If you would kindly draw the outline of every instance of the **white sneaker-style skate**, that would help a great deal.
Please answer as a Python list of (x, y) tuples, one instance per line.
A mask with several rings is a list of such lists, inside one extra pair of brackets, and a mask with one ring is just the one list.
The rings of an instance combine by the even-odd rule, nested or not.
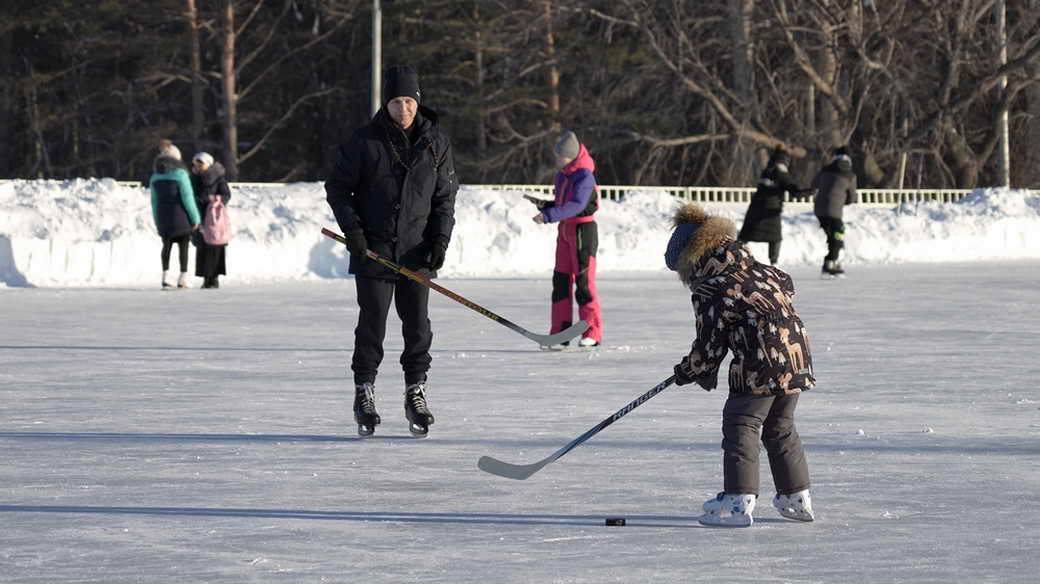
[(187, 272), (181, 272), (177, 284), (177, 288), (181, 289), (185, 289), (189, 288), (187, 281)]
[(786, 495), (777, 493), (773, 500), (773, 505), (783, 517), (799, 521), (810, 522), (814, 521), (814, 513), (812, 508), (811, 497), (808, 489)]
[(752, 514), (756, 501), (756, 496), (752, 494), (729, 494), (721, 493), (715, 497), (706, 501), (702, 506), (704, 513), (698, 520), (701, 524), (711, 526), (738, 527), (749, 527), (754, 523)]
[(578, 343), (578, 347), (582, 349), (592, 349), (599, 346), (600, 342), (592, 338), (588, 337), (583, 337)]

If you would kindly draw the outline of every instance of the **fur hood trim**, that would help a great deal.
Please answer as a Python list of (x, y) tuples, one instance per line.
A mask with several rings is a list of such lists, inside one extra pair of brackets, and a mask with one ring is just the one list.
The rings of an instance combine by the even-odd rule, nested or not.
[(709, 215), (698, 205), (694, 203), (685, 203), (677, 209), (672, 221), (675, 227), (684, 224), (696, 224), (701, 225), (686, 244), (681, 252), (676, 270), (682, 282), (689, 282), (696, 272), (698, 265), (708, 254), (734, 240), (736, 236), (736, 227), (732, 220), (722, 217)]

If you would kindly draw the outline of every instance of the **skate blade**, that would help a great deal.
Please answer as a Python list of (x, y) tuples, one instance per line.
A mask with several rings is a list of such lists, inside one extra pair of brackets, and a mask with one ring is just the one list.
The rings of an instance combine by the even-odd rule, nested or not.
[(368, 437), (374, 434), (375, 430), (375, 426), (370, 426), (358, 425), (358, 435), (363, 438)]
[(413, 423), (409, 423), (409, 429), (410, 433), (416, 438), (427, 438), (429, 429), (428, 426), (421, 426)]

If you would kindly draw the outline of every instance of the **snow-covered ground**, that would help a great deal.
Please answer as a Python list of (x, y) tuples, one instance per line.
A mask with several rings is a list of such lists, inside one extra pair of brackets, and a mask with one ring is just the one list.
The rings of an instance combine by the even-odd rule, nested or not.
[[(12, 181), (0, 183), (0, 286), (152, 286), (160, 279), (159, 242), (152, 221), (147, 190), (106, 180), (91, 179), (66, 181)], [(1029, 191), (979, 190), (962, 202), (907, 204), (895, 208), (856, 206), (847, 208), (847, 244), (846, 265), (1040, 258), (1040, 198)], [(302, 183), (279, 187), (235, 188), (230, 208), (235, 237), (228, 249), (229, 282), (308, 280), (344, 276), (344, 248), (319, 234), (322, 226), (336, 228), (320, 183)], [(551, 269), (556, 226), (533, 224), (534, 207), (517, 192), (499, 192), (461, 188), (457, 202), (457, 223), (443, 277), (543, 275)], [(630, 195), (623, 204), (604, 200), (597, 216), (600, 224), (600, 271), (663, 271), (663, 251), (676, 201), (667, 195), (647, 192)], [(783, 265), (820, 265), (826, 243), (808, 204), (789, 204), (784, 215)], [(741, 221), (746, 206), (737, 204), (705, 205), (712, 211)], [(765, 257), (765, 244), (753, 244), (755, 253)], [(194, 253), (189, 269), (194, 271)]]
[[(849, 263), (849, 279), (821, 282), (815, 264), (790, 265), (798, 290), (796, 305), (811, 330), (819, 387), (803, 395), (797, 420), (809, 457), (818, 522), (804, 525), (783, 520), (771, 509), (768, 467), (763, 461), (763, 498), (751, 529), (705, 529), (694, 521), (702, 501), (721, 489), (720, 413), (726, 391), (669, 388), (526, 482), (501, 479), (476, 469), (481, 454), (521, 464), (542, 459), (669, 375), (694, 335), (688, 294), (670, 274), (609, 270), (601, 279), (606, 345), (595, 353), (544, 353), (519, 335), (436, 293), (430, 301), (435, 335), (430, 400), (437, 419), (427, 440), (410, 439), (403, 416), (399, 323), (393, 314), (377, 391), (383, 422), (375, 438), (359, 440), (350, 417), (349, 364), (356, 313), (352, 280), (326, 279), (245, 285), (234, 277), (218, 291), (160, 292), (150, 274), (144, 287), (6, 288), (0, 298), (0, 582), (21, 584), (174, 582), (513, 583), (688, 582), (767, 583), (1035, 583), (1040, 569), (1040, 364), (1040, 260), (873, 265), (864, 259)], [(547, 327), (550, 283), (542, 260), (538, 277), (444, 278), (442, 284), (534, 331)], [(970, 206), (940, 210), (953, 233), (1000, 222)], [(285, 214), (284, 239), (332, 255), (312, 235), (319, 221), (291, 221)], [(545, 236), (520, 220), (524, 232), (494, 250)], [(869, 209), (852, 218), (858, 225), (881, 224)], [(609, 516), (626, 516), (626, 527), (604, 527)], [(919, 216), (890, 214), (892, 223), (922, 221)], [(904, 227), (886, 233), (927, 242)], [(662, 246), (650, 243), (646, 262), (656, 262)], [(241, 236), (235, 258), (242, 265), (247, 237)], [(989, 197), (978, 204), (999, 210), (1004, 203)], [(58, 271), (27, 271), (30, 281)], [(804, 252), (792, 241), (788, 258)], [(664, 214), (650, 201), (647, 214)]]

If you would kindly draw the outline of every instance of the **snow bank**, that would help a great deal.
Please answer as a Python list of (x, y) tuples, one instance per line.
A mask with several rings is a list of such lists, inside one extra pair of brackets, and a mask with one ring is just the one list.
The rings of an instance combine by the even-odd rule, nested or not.
[[(110, 179), (79, 179), (67, 181), (12, 181), (0, 184), (0, 286), (130, 286), (158, 284), (160, 241), (153, 226), (147, 189), (122, 185)], [(1040, 258), (1040, 198), (1027, 191), (982, 188), (960, 202), (908, 204), (893, 208), (855, 206), (847, 208), (846, 265), (861, 263), (929, 262)], [(340, 245), (319, 235), (321, 226), (337, 227), (325, 201), (322, 183), (301, 183), (278, 187), (235, 188), (230, 208), (235, 236), (228, 250), (229, 278), (236, 281), (346, 277), (346, 254)], [(552, 265), (556, 226), (536, 225), (530, 220), (536, 210), (517, 193), (461, 188), (456, 207), (457, 224), (443, 276), (494, 277), (524, 275), (549, 275)], [(631, 194), (622, 204), (603, 200), (597, 216), (600, 224), (599, 271), (664, 271), (662, 256), (676, 200), (662, 193)], [(826, 251), (824, 238), (808, 204), (789, 204), (785, 210), (782, 265), (818, 264)], [(739, 225), (744, 213), (744, 205), (705, 204), (710, 211), (730, 217)], [(765, 257), (765, 244), (752, 244), (755, 253)]]

